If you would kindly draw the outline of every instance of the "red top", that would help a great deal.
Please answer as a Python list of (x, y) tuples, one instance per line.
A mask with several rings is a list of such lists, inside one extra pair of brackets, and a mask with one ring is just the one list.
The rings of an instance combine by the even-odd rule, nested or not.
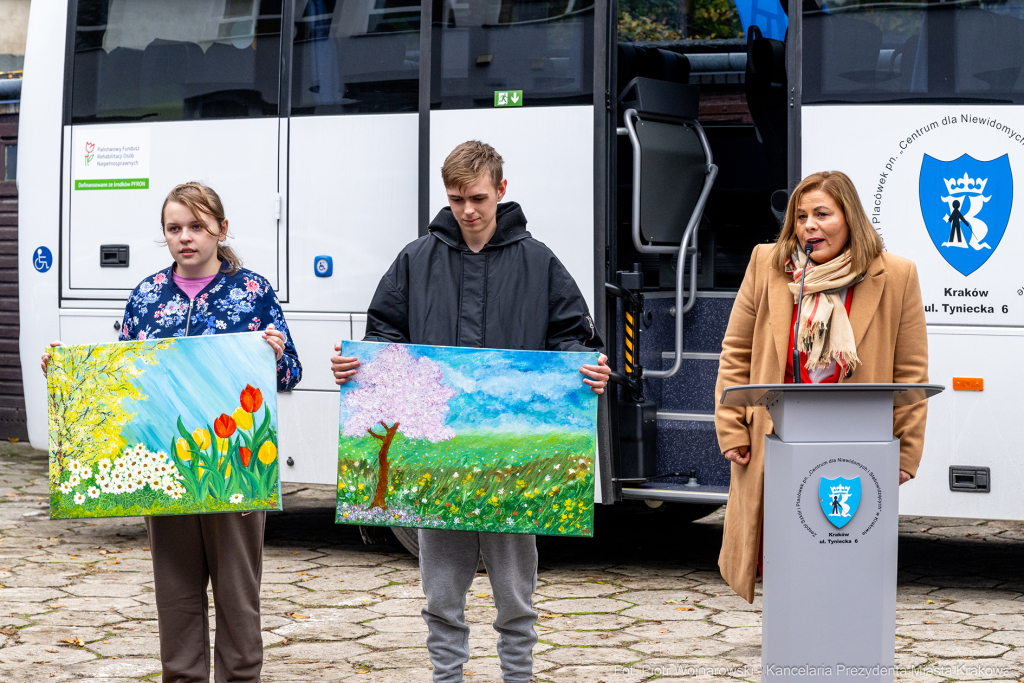
[[(787, 360), (784, 383), (788, 384), (793, 383), (792, 352), (794, 341), (793, 335), (797, 317), (798, 307), (794, 305), (794, 312), (790, 323), (789, 352), (787, 355)], [(809, 374), (806, 367), (807, 357), (805, 353), (800, 352), (802, 383), (808, 384), (812, 384)], [(838, 383), (843, 371), (837, 362), (835, 370), (832, 376), (824, 379), (820, 383)], [(854, 287), (848, 288), (845, 303), (845, 308), (848, 316), (850, 311), (853, 295)]]

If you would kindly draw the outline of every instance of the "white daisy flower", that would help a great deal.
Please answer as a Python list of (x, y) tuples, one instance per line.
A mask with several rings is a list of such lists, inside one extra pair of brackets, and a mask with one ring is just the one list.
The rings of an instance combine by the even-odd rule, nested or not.
[(569, 469), (568, 472), (570, 474), (575, 473), (575, 470), (573, 469)]
[(82, 493), (76, 493), (74, 497), (74, 501), (76, 505), (81, 505), (85, 502), (86, 498)]
[(507, 519), (506, 517), (506, 523), (509, 525), (513, 524), (513, 519), (512, 517), (508, 517)]
[(548, 475), (545, 476), (545, 481), (550, 481), (550, 476)]
[(237, 504), (241, 503), (244, 499), (244, 495), (240, 493), (237, 493), (230, 496), (230, 503)]
[(553, 468), (557, 470), (560, 469), (560, 464), (555, 464)]
[(502, 494), (504, 493), (504, 489), (503, 488), (498, 490), (498, 494)]
[(454, 518), (453, 522), (457, 524), (461, 521), (460, 520), (457, 516), (456, 518)]
[(181, 492), (176, 490), (170, 494), (172, 498), (172, 499), (177, 500), (181, 498), (182, 494)]
[(62, 482), (59, 486), (60, 492), (66, 494), (72, 492), (72, 486), (67, 482)]
[(68, 483), (72, 488), (77, 486), (80, 482), (80, 478), (74, 474), (69, 478)]
[(109, 459), (101, 459), (98, 464), (98, 469), (100, 473), (105, 473), (110, 470), (111, 464)]
[(93, 499), (97, 498), (101, 495), (101, 491), (94, 486), (90, 486), (88, 490), (88, 496)]

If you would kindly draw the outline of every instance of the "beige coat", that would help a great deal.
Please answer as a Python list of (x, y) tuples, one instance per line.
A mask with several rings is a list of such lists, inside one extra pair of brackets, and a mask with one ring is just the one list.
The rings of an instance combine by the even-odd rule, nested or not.
[[(715, 422), (720, 451), (750, 445), (752, 457), (746, 466), (731, 464), (731, 478), (719, 564), (722, 575), (738, 595), (752, 603), (763, 517), (764, 435), (774, 432), (772, 422), (765, 408), (730, 408), (718, 404), (723, 389), (733, 385), (783, 383), (794, 307), (793, 296), (786, 285), (790, 277), (770, 267), (771, 244), (755, 247), (731, 315), (723, 344), (716, 390)], [(912, 261), (884, 252), (870, 263), (865, 279), (854, 287), (850, 317), (861, 365), (844, 381), (866, 383), (926, 383), (928, 363), (926, 325), (916, 266)], [(900, 439), (900, 469), (915, 476), (922, 454), (927, 405), (926, 401), (894, 409), (894, 435)]]

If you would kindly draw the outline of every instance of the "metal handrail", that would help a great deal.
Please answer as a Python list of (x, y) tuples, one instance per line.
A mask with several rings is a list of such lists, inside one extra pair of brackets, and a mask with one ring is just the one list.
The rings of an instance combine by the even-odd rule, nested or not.
[[(633, 183), (632, 236), (634, 248), (640, 253), (677, 253), (676, 292), (676, 309), (675, 359), (672, 367), (667, 370), (657, 371), (643, 368), (644, 379), (662, 379), (674, 376), (681, 367), (683, 338), (683, 316), (693, 308), (696, 298), (697, 244), (697, 228), (712, 187), (717, 176), (718, 168), (713, 162), (712, 152), (702, 127), (695, 121), (688, 121), (685, 125), (692, 125), (698, 136), (708, 162), (704, 184), (678, 247), (656, 246), (643, 243), (640, 233), (640, 207), (641, 151), (633, 120), (640, 117), (635, 109), (629, 109), (624, 112), (625, 128), (633, 150)], [(684, 304), (684, 276), (686, 255), (690, 255), (690, 281)]]

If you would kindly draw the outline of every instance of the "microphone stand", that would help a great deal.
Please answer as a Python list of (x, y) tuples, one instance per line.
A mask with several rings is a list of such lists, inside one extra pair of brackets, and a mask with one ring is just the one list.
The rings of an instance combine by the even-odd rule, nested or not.
[(807, 243), (804, 248), (805, 260), (802, 272), (800, 289), (797, 304), (797, 313), (793, 328), (793, 344), (792, 353), (793, 375), (793, 383), (798, 384), (802, 383), (802, 370), (800, 360), (800, 354), (798, 348), (798, 333), (806, 273), (810, 260), (810, 256), (813, 251), (813, 245)]

